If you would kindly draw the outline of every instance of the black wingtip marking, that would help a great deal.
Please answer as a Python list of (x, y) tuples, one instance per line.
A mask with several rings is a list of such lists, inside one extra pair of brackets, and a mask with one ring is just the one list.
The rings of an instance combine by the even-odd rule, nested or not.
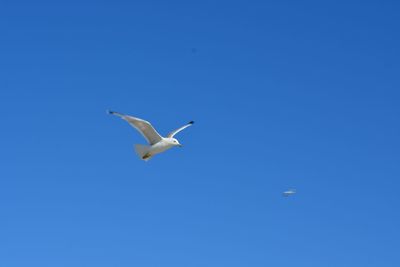
[(194, 124), (194, 121), (191, 121), (187, 124)]
[(121, 113), (110, 110), (107, 110), (107, 113), (113, 115), (123, 116), (123, 114), (121, 114)]

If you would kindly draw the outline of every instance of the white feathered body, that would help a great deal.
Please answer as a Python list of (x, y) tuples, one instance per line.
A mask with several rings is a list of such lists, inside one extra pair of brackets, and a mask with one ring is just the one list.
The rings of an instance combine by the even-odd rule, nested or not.
[(138, 154), (140, 158), (147, 161), (148, 160), (153, 156), (157, 154), (161, 153), (175, 146), (169, 139), (171, 138), (162, 138), (162, 140), (152, 145), (144, 145), (136, 144), (135, 146), (135, 150), (137, 154)]

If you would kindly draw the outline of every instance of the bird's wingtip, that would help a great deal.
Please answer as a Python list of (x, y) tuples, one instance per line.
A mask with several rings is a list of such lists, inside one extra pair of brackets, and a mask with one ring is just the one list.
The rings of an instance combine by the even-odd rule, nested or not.
[(194, 124), (194, 121), (191, 121), (187, 124)]
[(123, 118), (125, 117), (125, 115), (121, 113), (110, 110), (107, 110), (107, 113), (113, 115)]

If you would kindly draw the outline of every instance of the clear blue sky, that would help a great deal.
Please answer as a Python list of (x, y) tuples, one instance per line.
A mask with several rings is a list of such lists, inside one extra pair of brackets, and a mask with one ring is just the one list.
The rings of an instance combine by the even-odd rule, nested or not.
[[(1, 1), (0, 6), (0, 112), (1, 116), (0, 147), (0, 267), (222, 267), (289, 267), (293, 266), (308, 267), (389, 267), (400, 266), (400, 214), (400, 139), (399, 115), (400, 85), (400, 4), (396, 1), (346, 1)], [(108, 108), (150, 120), (163, 134), (194, 119), (195, 125), (176, 136), (186, 147), (173, 149), (145, 163), (133, 153), (133, 144), (144, 142), (143, 138), (126, 123), (105, 113)], [(292, 187), (297, 188), (298, 194), (291, 198), (282, 198), (281, 192)]]

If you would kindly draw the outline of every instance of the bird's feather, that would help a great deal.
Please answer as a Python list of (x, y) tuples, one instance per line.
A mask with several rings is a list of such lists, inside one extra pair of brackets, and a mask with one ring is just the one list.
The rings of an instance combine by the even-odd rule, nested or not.
[(151, 146), (152, 145), (158, 142), (163, 139), (162, 138), (160, 134), (159, 134), (149, 122), (135, 117), (122, 114), (117, 112), (111, 111), (109, 111), (109, 114), (115, 115), (120, 117), (125, 120), (132, 126), (139, 131), (148, 142)]
[(183, 126), (169, 133), (167, 137), (171, 138), (173, 137), (178, 133), (188, 127), (192, 125), (193, 123), (194, 125), (194, 121), (190, 121), (190, 122)]

